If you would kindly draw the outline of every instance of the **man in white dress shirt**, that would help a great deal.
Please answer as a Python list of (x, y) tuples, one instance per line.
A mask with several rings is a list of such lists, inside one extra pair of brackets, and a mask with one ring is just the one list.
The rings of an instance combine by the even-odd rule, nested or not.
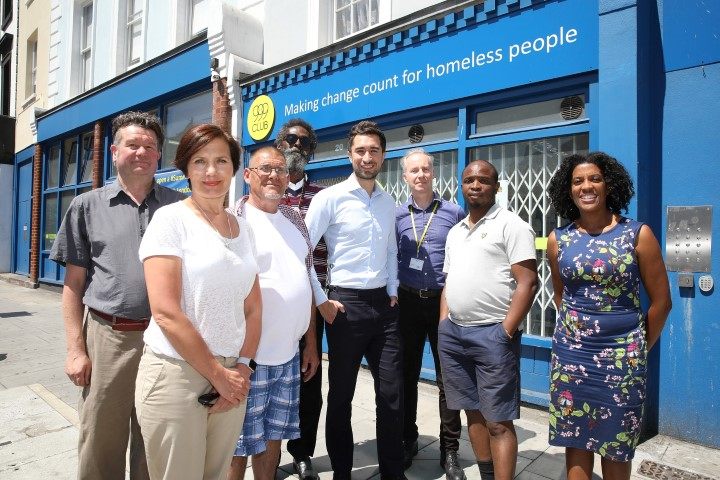
[(397, 293), (397, 246), (395, 234), (395, 201), (374, 181), (383, 164), (386, 145), (385, 135), (373, 121), (362, 121), (350, 129), (348, 149), (354, 173), (346, 180), (317, 193), (305, 217), (313, 247), (324, 236), (328, 250), (328, 297), (320, 288), (314, 288), (315, 299), (319, 310), (326, 321), (329, 359), (329, 390), (327, 402), (326, 442), (335, 480), (349, 480), (353, 461), (353, 440), (351, 424), (351, 403), (355, 390), (358, 371), (362, 358), (366, 358), (375, 382), (377, 415), (376, 434), (381, 480), (403, 479), (402, 426), (403, 389), (402, 384), (402, 356), (398, 320)]

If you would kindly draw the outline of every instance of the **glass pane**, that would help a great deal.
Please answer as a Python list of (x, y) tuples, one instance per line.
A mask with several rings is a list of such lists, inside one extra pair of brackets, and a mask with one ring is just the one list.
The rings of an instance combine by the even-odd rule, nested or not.
[(351, 0), (336, 0), (335, 5), (336, 10), (340, 9), (349, 5), (350, 5)]
[[(418, 129), (414, 126), (405, 126), (385, 131), (387, 143), (387, 149), (402, 148), (412, 147), (414, 143), (422, 144), (447, 140), (453, 140), (457, 138), (457, 117), (440, 120), (419, 124), (422, 129)], [(415, 141), (411, 142), (411, 137)], [(420, 130), (423, 133), (419, 134)]]
[(93, 4), (91, 3), (83, 7), (82, 16), (82, 27), (83, 25), (81, 46), (83, 50), (90, 45), (92, 40), (92, 28)]
[(86, 91), (92, 87), (92, 81), (91, 76), (92, 72), (91, 65), (91, 51), (88, 51), (83, 54), (82, 61), (83, 80), (82, 78), (83, 85), (83, 90)]
[(74, 189), (72, 190), (68, 190), (61, 192), (60, 205), (60, 211), (59, 222), (61, 222), (65, 215), (69, 207), (71, 202), (75, 197), (75, 193)]
[(145, 0), (128, 0), (128, 10), (129, 16), (133, 16), (135, 14), (142, 13), (142, 8), (144, 1)]
[(81, 164), (81, 182), (92, 181), (93, 165), (92, 157), (93, 145), (93, 132), (89, 132), (82, 135)]
[(484, 135), (544, 125), (563, 123), (573, 120), (587, 119), (584, 94), (576, 97), (582, 101), (576, 105), (584, 105), (585, 109), (579, 107), (576, 111), (577, 117), (570, 119), (563, 118), (561, 105), (564, 99), (559, 99), (518, 106), (478, 113), (476, 117), (476, 134)]
[(166, 137), (162, 152), (162, 164), (165, 168), (173, 163), (178, 144), (182, 135), (190, 126), (201, 123), (209, 123), (212, 118), (212, 95), (211, 91), (207, 91), (168, 105), (165, 109), (165, 126)]
[(347, 137), (340, 138), (319, 143), (311, 160), (313, 162), (331, 158), (346, 157), (348, 156), (347, 147)]
[(49, 152), (47, 156), (47, 179), (46, 188), (51, 188), (59, 186), (59, 173), (60, 153), (60, 149), (58, 145), (51, 147)]
[(77, 147), (78, 147), (76, 138), (73, 138), (65, 140), (64, 145), (62, 169), (62, 173), (63, 185), (74, 184), (76, 181), (77, 167)]
[(347, 36), (352, 33), (351, 28), (351, 12), (349, 7), (347, 7), (342, 10), (336, 12), (336, 40)]
[(369, 16), (368, 13), (368, 0), (361, 0), (354, 4), (353, 32), (353, 33), (364, 29), (368, 27)]
[(42, 248), (45, 250), (51, 249), (56, 236), (58, 225), (57, 215), (58, 211), (58, 199), (57, 194), (50, 194), (45, 197), (45, 207), (44, 211), (45, 216), (43, 244)]
[(131, 65), (140, 61), (140, 54), (142, 38), (142, 27), (140, 23), (136, 23), (129, 27), (129, 33), (130, 37), (128, 53), (128, 64)]
[(208, 0), (193, 0), (192, 11), (191, 34), (194, 35), (207, 28), (208, 23), (207, 16)]
[(379, 21), (378, 0), (370, 0), (370, 25), (374, 25), (378, 23)]

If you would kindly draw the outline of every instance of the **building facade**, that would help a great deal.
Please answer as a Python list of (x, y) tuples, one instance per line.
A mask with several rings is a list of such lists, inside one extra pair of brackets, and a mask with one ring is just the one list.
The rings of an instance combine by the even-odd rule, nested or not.
[(12, 253), (11, 246), (12, 232), (13, 192), (15, 117), (15, 103), (17, 52), (17, 0), (0, 0), (0, 272), (9, 272), (12, 264)]
[[(540, 405), (547, 404), (550, 346), (556, 317), (545, 253), (547, 234), (563, 222), (550, 207), (544, 190), (563, 155), (601, 149), (618, 158), (632, 175), (637, 192), (628, 215), (651, 225), (666, 252), (674, 306), (661, 340), (652, 353), (645, 429), (720, 448), (720, 424), (707, 422), (706, 415), (717, 410), (720, 362), (712, 341), (720, 326), (714, 317), (720, 303), (708, 281), (720, 266), (720, 257), (710, 249), (711, 239), (720, 227), (717, 216), (718, 196), (710, 181), (719, 164), (712, 154), (719, 126), (720, 88), (720, 0), (705, 1), (705, 8), (686, 2), (614, 0), (495, 0), (491, 1), (325, 0), (292, 1), (114, 0), (82, 2), (52, 0), (46, 111), (35, 110), (34, 138), (17, 144), (13, 270), (39, 282), (61, 284), (64, 271), (46, 258), (63, 214), (73, 196), (115, 178), (109, 158), (109, 119), (128, 108), (157, 111), (169, 132), (157, 181), (181, 181), (171, 165), (175, 143), (188, 124), (213, 120), (242, 140), (246, 160), (253, 149), (271, 143), (285, 120), (300, 116), (317, 128), (320, 144), (308, 169), (312, 179), (331, 185), (350, 174), (345, 135), (352, 124), (369, 117), (380, 123), (388, 136), (388, 153), (379, 181), (400, 203), (408, 196), (397, 161), (408, 149), (421, 146), (435, 155), (436, 187), (445, 198), (463, 205), (457, 179), (468, 161), (486, 158), (498, 168), (502, 189), (497, 200), (529, 222), (535, 230), (541, 289), (525, 324), (521, 363), (523, 400)], [(32, 207), (27, 249), (22, 243), (24, 204)], [(423, 377), (435, 378), (428, 348)], [(230, 201), (243, 194), (242, 180), (238, 175)]]

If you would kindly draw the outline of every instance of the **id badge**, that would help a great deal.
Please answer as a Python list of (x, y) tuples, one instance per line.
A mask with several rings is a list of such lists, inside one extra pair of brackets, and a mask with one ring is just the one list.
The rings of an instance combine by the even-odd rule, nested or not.
[(409, 264), (410, 268), (415, 270), (422, 271), (424, 262), (424, 260), (419, 258), (411, 258)]

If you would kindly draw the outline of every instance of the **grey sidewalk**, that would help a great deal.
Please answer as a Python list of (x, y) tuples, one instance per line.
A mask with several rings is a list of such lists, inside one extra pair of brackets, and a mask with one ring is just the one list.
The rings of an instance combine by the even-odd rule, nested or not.
[[(75, 411), (79, 389), (71, 384), (63, 373), (65, 345), (60, 310), (60, 295), (54, 292), (24, 288), (0, 281), (0, 477), (4, 480), (49, 478), (55, 480), (74, 479), (76, 470), (77, 416)], [(633, 479), (720, 479), (720, 450), (694, 445), (663, 436), (657, 436), (642, 444), (638, 449), (633, 466)], [(555, 480), (564, 478), (564, 457), (562, 449), (547, 445), (547, 416), (544, 411), (523, 407), (520, 420), (516, 422), (519, 441), (519, 453), (516, 478), (524, 480)], [(362, 370), (353, 404), (353, 424), (355, 447), (353, 479), (379, 479), (376, 456), (374, 391), (370, 374)], [(418, 409), (421, 449), (407, 475), (410, 480), (443, 479), (444, 475), (439, 466), (437, 396), (432, 385), (421, 384)], [(323, 411), (314, 463), (324, 480), (333, 478), (324, 441), (324, 415)], [(464, 428), (460, 450), (460, 462), (470, 480), (480, 479), (471, 448)], [(646, 460), (705, 476), (647, 476), (637, 473), (641, 468), (648, 473), (652, 470)], [(284, 450), (278, 478), (292, 478), (291, 458)], [(599, 459), (596, 463), (596, 478), (601, 478)], [(252, 479), (250, 470), (245, 478)]]

